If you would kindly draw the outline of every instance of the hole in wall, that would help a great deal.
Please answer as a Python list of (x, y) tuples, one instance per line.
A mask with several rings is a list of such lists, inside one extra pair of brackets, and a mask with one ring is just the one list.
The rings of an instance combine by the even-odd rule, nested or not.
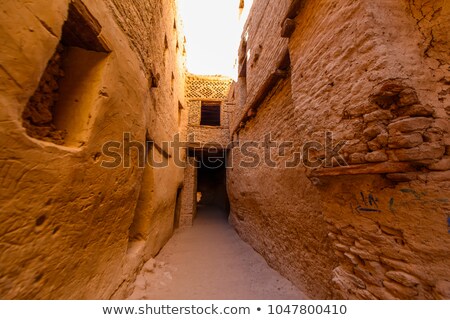
[(40, 217), (36, 219), (36, 223), (35, 223), (37, 227), (38, 227), (42, 226), (45, 222), (47, 218), (46, 215), (44, 215), (40, 216)]
[(150, 71), (149, 82), (149, 86), (152, 88), (158, 88), (159, 84), (160, 75), (158, 74), (154, 74), (154, 73), (151, 69)]
[(164, 44), (165, 50), (168, 50), (169, 48), (168, 39), (166, 34), (164, 37)]
[(175, 77), (174, 73), (172, 71), (171, 78), (171, 91), (172, 95), (174, 93)]
[(178, 103), (178, 128), (180, 128), (182, 121), (182, 112), (184, 108), (183, 107), (183, 106), (179, 100)]
[(44, 275), (41, 273), (42, 274), (38, 274), (36, 277), (35, 275), (34, 282), (40, 282), (43, 278)]
[(61, 39), (41, 78), (37, 89), (24, 109), (22, 116), (22, 122), (27, 133), (30, 137), (60, 145), (75, 147), (81, 147), (86, 143), (88, 132), (92, 121), (91, 116), (91, 109), (101, 89), (100, 84), (102, 71), (107, 56), (110, 51), (100, 37), (101, 27), (80, 0), (70, 2), (68, 18), (64, 25)]
[(102, 155), (102, 153), (101, 152), (97, 152), (93, 154), (92, 154), (91, 158), (92, 158), (94, 162), (98, 162)]

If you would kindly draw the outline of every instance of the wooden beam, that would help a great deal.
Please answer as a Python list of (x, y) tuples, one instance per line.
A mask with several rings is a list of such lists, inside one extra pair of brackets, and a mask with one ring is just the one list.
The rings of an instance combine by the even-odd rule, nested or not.
[(309, 177), (331, 177), (349, 175), (378, 174), (385, 174), (400, 173), (413, 172), (417, 170), (417, 167), (410, 163), (400, 162), (383, 162), (385, 163), (355, 165), (343, 167), (326, 168), (314, 169), (310, 171), (307, 175)]
[(282, 28), (281, 36), (284, 38), (290, 38), (293, 33), (294, 32), (296, 27), (296, 23), (295, 20), (288, 18), (284, 21)]
[[(244, 112), (242, 117), (237, 128), (235, 128), (232, 134), (233, 135), (239, 131), (250, 119), (254, 117), (259, 107), (263, 102), (266, 98), (268, 94), (276, 85), (279, 81), (288, 77), (290, 72), (288, 66), (286, 66), (287, 61), (290, 61), (289, 56), (289, 49), (287, 46), (283, 51), (275, 69), (264, 82), (259, 89), (253, 98), (253, 99), (248, 102), (244, 108)], [(250, 113), (252, 116), (248, 117)]]

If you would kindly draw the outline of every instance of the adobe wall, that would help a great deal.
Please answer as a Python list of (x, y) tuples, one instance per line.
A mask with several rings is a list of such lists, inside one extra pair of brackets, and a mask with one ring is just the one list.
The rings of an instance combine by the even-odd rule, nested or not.
[[(449, 177), (448, 147), (450, 127), (448, 119), (448, 82), (449, 72), (448, 37), (441, 32), (449, 26), (450, 6), (443, 1), (436, 1), (431, 5), (420, 1), (340, 3), (338, 7), (324, 1), (315, 4), (308, 2), (296, 18), (297, 26), (290, 43), (293, 60), (297, 62), (293, 67), (293, 85), (299, 88), (294, 97), (296, 108), (303, 111), (303, 121), (307, 120), (314, 129), (336, 131), (336, 138), (348, 141), (343, 153), (351, 167), (312, 172), (321, 194), (323, 210), (331, 232), (329, 236), (333, 243), (340, 266), (333, 271), (333, 284), (339, 296), (344, 298), (413, 299), (449, 298), (449, 273), (444, 266), (449, 263), (448, 209)], [(331, 32), (329, 25), (342, 26)], [(313, 28), (305, 21), (317, 21)]]
[[(342, 153), (349, 166), (341, 167), (334, 163), (332, 168), (287, 170), (260, 168), (248, 170), (234, 167), (229, 173), (229, 189), (233, 223), (244, 238), (266, 257), (270, 263), (315, 298), (397, 298), (410, 299), (449, 298), (448, 270), (450, 242), (448, 234), (449, 154), (449, 74), (448, 37), (443, 30), (449, 26), (449, 5), (444, 1), (426, 2), (398, 1), (298, 1), (301, 10), (288, 11), (289, 3), (281, 4), (272, 29), (259, 28), (259, 32), (267, 33), (266, 40), (258, 40), (258, 32), (249, 32), (247, 46), (250, 51), (246, 71), (247, 93), (253, 74), (262, 74), (258, 66), (249, 67), (253, 52), (262, 46), (259, 59), (264, 62), (264, 55), (281, 61), (269, 43), (281, 43), (282, 27), (288, 41), (291, 64), (290, 77), (272, 82), (267, 75), (251, 90), (261, 93), (262, 97), (252, 100), (250, 93), (239, 106), (242, 112), (233, 123), (234, 141), (258, 138), (264, 132), (275, 131), (275, 140), (293, 141), (300, 146), (309, 141), (324, 142), (325, 132), (332, 132), (336, 143), (341, 140), (348, 141)], [(265, 8), (262, 2), (256, 2), (248, 24), (265, 24), (270, 16), (264, 17)], [(310, 155), (315, 160), (325, 158), (326, 153), (324, 149)], [(287, 32), (285, 18), (296, 27)], [(278, 75), (276, 66), (267, 72)], [(251, 207), (258, 208), (258, 215), (251, 212)], [(237, 87), (242, 92), (243, 77)], [(256, 17), (263, 17), (260, 23)]]
[[(5, 299), (108, 299), (128, 296), (128, 285), (134, 281), (136, 271), (146, 259), (158, 252), (172, 234), (177, 191), (183, 181), (183, 170), (171, 164), (164, 169), (139, 168), (136, 147), (131, 152), (130, 168), (124, 168), (122, 162), (114, 169), (103, 168), (101, 164), (115, 160), (102, 152), (103, 145), (111, 140), (123, 143), (125, 133), (130, 133), (132, 141), (151, 142), (147, 151), (158, 159), (170, 156), (154, 146), (161, 146), (179, 131), (179, 105), (184, 104), (183, 39), (173, 24), (178, 21), (173, 1), (146, 1), (144, 11), (141, 4), (130, 0), (74, 1), (75, 9), (63, 34), (62, 26), (68, 17), (69, 0), (24, 2), (8, 0), (2, 2), (0, 38), (5, 41), (0, 58), (0, 210), (2, 218), (0, 229), (0, 296)], [(188, 116), (182, 111), (181, 126)], [(75, 45), (84, 49), (71, 49)], [(58, 45), (62, 36), (65, 42)]]
[[(226, 148), (229, 143), (229, 129), (230, 115), (233, 111), (227, 101), (227, 97), (229, 92), (232, 80), (226, 77), (218, 76), (199, 76), (189, 74), (186, 78), (186, 98), (189, 112), (188, 127), (188, 135), (189, 143), (198, 143), (203, 144), (214, 143)], [(211, 102), (220, 102), (221, 110), (220, 116), (221, 120), (220, 126), (205, 126), (201, 125), (201, 111), (202, 101)]]
[(249, 121), (246, 127), (239, 132), (239, 142), (255, 141), (259, 144), (259, 148), (252, 148), (259, 158), (260, 165), (241, 165), (241, 161), (252, 163), (254, 159), (246, 157), (237, 148), (233, 148), (233, 156), (229, 161), (233, 163), (233, 167), (227, 171), (228, 191), (231, 207), (230, 221), (243, 239), (254, 247), (256, 251), (263, 255), (270, 265), (289, 279), (302, 290), (312, 297), (328, 298), (332, 297), (330, 282), (332, 267), (338, 263), (332, 252), (331, 243), (327, 237), (328, 230), (320, 206), (320, 194), (305, 175), (305, 169), (300, 166), (285, 169), (285, 164), (294, 158), (292, 151), (287, 149), (284, 156), (278, 155), (278, 150), (274, 149), (271, 155), (276, 167), (272, 168), (263, 164), (265, 152), (261, 145), (267, 133), (271, 133), (274, 141), (295, 141), (299, 139), (297, 132), (298, 116), (294, 113), (290, 80), (286, 79), (280, 82), (271, 93), (269, 98), (261, 105), (255, 118)]

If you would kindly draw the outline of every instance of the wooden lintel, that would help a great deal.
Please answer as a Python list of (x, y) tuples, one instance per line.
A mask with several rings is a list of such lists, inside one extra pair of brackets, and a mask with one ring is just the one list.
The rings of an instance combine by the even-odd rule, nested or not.
[(371, 164), (366, 164), (346, 166), (330, 168), (323, 168), (311, 170), (307, 175), (310, 177), (331, 177), (347, 175), (379, 174), (387, 174), (398, 173), (413, 172), (418, 169), (411, 163), (399, 162), (383, 162), (385, 163)]
[[(289, 57), (289, 49), (287, 46), (283, 51), (278, 61), (277, 60), (276, 68), (267, 78), (256, 93), (252, 100), (247, 103), (244, 109), (245, 111), (239, 123), (245, 125), (246, 122), (253, 117), (257, 110), (262, 103), (266, 98), (269, 92), (272, 91), (275, 86), (279, 81), (288, 77), (290, 72), (289, 71), (290, 58)], [(242, 126), (240, 125), (234, 129), (233, 134), (240, 130)], [(249, 111), (254, 110), (252, 113), (252, 117), (248, 117)]]

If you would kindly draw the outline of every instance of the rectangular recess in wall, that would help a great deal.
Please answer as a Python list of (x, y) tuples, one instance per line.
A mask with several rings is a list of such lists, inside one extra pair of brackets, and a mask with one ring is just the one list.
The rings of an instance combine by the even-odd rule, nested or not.
[(41, 78), (38, 88), (30, 99), (22, 114), (22, 123), (28, 135), (33, 138), (71, 147), (81, 147), (86, 144), (89, 132), (93, 124), (93, 111), (95, 103), (98, 99), (100, 90), (103, 72), (108, 54), (110, 50), (101, 36), (101, 26), (80, 0), (73, 0), (69, 5), (68, 17), (63, 26), (62, 36), (55, 52)]
[(204, 102), (206, 101), (202, 102), (201, 111), (201, 120), (200, 125), (205, 126), (220, 126), (221, 124), (221, 106), (220, 102)]

